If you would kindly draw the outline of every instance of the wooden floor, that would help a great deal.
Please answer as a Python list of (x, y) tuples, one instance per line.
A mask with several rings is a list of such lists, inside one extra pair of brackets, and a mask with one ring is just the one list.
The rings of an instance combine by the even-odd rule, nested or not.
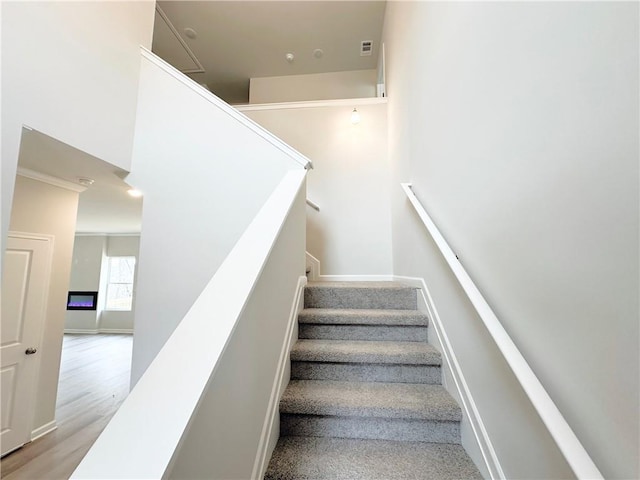
[(9, 480), (47, 480), (68, 479), (97, 437), (128, 393), (129, 387), (132, 341), (132, 335), (65, 335), (64, 339), (56, 415), (58, 429), (26, 445), (0, 460), (1, 479)]

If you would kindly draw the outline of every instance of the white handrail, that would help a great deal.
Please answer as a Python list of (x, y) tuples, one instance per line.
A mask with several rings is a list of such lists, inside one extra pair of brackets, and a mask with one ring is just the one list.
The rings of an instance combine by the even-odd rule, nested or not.
[(315, 210), (319, 212), (320, 210), (319, 206), (310, 200), (308, 199), (306, 199), (306, 204)]
[(465, 292), (536, 410), (571, 468), (578, 479), (600, 479), (604, 478), (561, 413), (504, 328), (434, 223), (412, 190), (410, 183), (402, 183), (401, 186)]

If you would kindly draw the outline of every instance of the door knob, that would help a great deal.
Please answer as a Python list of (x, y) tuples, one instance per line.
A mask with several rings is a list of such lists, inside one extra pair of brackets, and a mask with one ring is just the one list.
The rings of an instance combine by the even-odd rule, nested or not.
[(25, 349), (25, 354), (27, 355), (31, 355), (36, 353), (37, 351), (37, 349), (32, 347)]

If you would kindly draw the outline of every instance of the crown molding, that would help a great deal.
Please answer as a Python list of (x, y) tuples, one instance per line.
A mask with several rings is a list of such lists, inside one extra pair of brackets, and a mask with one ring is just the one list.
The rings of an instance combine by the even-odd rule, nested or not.
[(45, 183), (61, 188), (79, 193), (84, 192), (86, 187), (77, 184), (66, 180), (43, 173), (32, 170), (22, 167), (18, 167), (17, 171), (17, 175)]

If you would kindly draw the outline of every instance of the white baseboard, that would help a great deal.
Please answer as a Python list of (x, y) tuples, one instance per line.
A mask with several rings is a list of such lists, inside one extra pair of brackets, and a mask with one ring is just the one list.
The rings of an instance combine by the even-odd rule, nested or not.
[(325, 275), (321, 274), (321, 265), (320, 260), (315, 257), (308, 252), (306, 252), (306, 268), (310, 271), (307, 278), (311, 281), (323, 281), (327, 282), (334, 281), (350, 281), (355, 282), (378, 281), (393, 281), (393, 275)]
[[(476, 405), (447, 334), (424, 279), (413, 277), (394, 276), (394, 280), (419, 288), (422, 302), (430, 321), (430, 325), (435, 331), (439, 345), (437, 345), (445, 360), (443, 367), (448, 370), (454, 385), (444, 385), (455, 397), (459, 398), (462, 404), (463, 414), (467, 419), (472, 430), (478, 448), (490, 477), (493, 480), (506, 478)], [(452, 393), (451, 389), (456, 389)]]
[(319, 275), (318, 281), (349, 281), (353, 282), (382, 281), (393, 281), (393, 275)]
[(97, 329), (92, 330), (86, 329), (64, 329), (64, 334), (102, 334), (100, 333), (109, 334), (133, 334), (133, 329), (116, 329), (103, 328)]
[(257, 451), (251, 478), (256, 480), (263, 479), (268, 465), (268, 461), (279, 437), (279, 420), (278, 409), (281, 396), (289, 381), (290, 372), (289, 363), (289, 354), (295, 340), (294, 335), (297, 331), (297, 322), (298, 314), (303, 307), (304, 297), (304, 288), (307, 283), (307, 276), (301, 276), (298, 280), (296, 291), (290, 312), (286, 333), (281, 349), (278, 365), (264, 422), (261, 436)]
[(55, 420), (51, 421), (35, 429), (31, 433), (31, 442), (57, 429), (57, 425)]

